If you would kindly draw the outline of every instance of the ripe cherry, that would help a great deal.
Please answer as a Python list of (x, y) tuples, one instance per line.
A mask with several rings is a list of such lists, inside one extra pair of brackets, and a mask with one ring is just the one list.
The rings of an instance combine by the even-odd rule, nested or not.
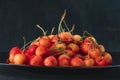
[(94, 66), (95, 63), (93, 58), (86, 58), (84, 59), (85, 67), (90, 67)]
[(75, 57), (71, 59), (71, 66), (76, 67), (83, 67), (85, 63), (84, 62), (81, 58), (77, 57)]
[(17, 54), (21, 53), (21, 49), (17, 46), (16, 46), (12, 48), (9, 53), (9, 57), (8, 61), (11, 63), (14, 63), (14, 56)]
[(41, 56), (34, 56), (30, 59), (29, 64), (29, 65), (34, 66), (43, 66), (43, 60)]
[(14, 58), (14, 64), (21, 64), (19, 65), (23, 64), (26, 64), (27, 62), (27, 58), (25, 54), (19, 53), (20, 54), (16, 54)]
[(39, 46), (36, 48), (35, 55), (42, 56), (44, 58), (48, 56), (49, 56), (49, 52), (48, 48), (47, 48), (43, 46)]
[(50, 66), (48, 67), (53, 66), (57, 66), (58, 62), (57, 59), (53, 56), (49, 56), (45, 58), (44, 62), (44, 66)]

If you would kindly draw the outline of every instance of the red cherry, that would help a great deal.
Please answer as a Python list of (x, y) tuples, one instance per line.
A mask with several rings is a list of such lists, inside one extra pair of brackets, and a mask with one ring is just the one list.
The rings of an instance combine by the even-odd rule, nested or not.
[(107, 66), (109, 64), (109, 60), (106, 60), (108, 59), (102, 56), (100, 56), (96, 58), (95, 61), (96, 66)]
[(34, 66), (43, 66), (43, 60), (41, 56), (35, 56), (31, 57), (29, 64), (29, 65)]
[(75, 66), (73, 67), (77, 66), (82, 67), (84, 66), (84, 61), (82, 59), (78, 57), (75, 57), (71, 59), (71, 66)]
[(45, 36), (39, 39), (39, 44), (40, 46), (44, 46), (48, 48), (52, 45), (52, 41), (51, 41), (50, 37)]
[(60, 40), (65, 41), (72, 41), (72, 34), (69, 32), (62, 32), (59, 34)]
[(33, 45), (29, 46), (29, 47), (27, 51), (27, 53), (29, 56), (34, 55), (35, 55), (35, 50), (36, 52), (37, 45)]
[(44, 58), (48, 56), (49, 56), (49, 52), (48, 48), (47, 48), (44, 46), (39, 46), (36, 48), (35, 55), (42, 56)]
[(16, 46), (12, 48), (9, 53), (9, 57), (8, 62), (13, 63), (14, 63), (14, 59), (15, 55), (21, 53), (21, 49), (18, 47)]
[(44, 66), (57, 66), (58, 63), (56, 58), (53, 56), (49, 56), (45, 58), (44, 62)]

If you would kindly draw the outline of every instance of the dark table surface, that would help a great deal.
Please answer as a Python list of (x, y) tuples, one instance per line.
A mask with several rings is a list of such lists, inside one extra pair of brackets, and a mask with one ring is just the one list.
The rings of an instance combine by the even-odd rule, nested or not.
[(107, 71), (109, 72), (104, 72), (93, 74), (95, 73), (89, 73), (91, 72), (84, 74), (86, 73), (82, 74), (83, 73), (79, 74), (73, 74), (72, 72), (68, 74), (63, 74), (65, 73), (61, 74), (57, 74), (51, 73), (52, 74), (42, 73), (34, 73), (17, 70), (15, 71), (10, 70), (6, 70), (4, 71), (0, 70), (0, 80), (120, 80), (120, 69), (115, 69), (117, 70)]
[[(43, 72), (44, 68), (38, 69), (38, 66), (36, 70), (36, 68), (32, 68), (26, 67), (23, 66), (23, 68), (10, 65), (6, 65), (0, 64), (0, 80), (120, 80), (120, 66), (118, 67), (107, 68), (99, 69), (100, 70), (96, 69), (92, 69), (87, 71), (87, 68), (86, 70), (78, 69), (78, 72), (77, 69), (72, 69), (74, 70), (68, 69), (69, 70), (65, 69), (61, 69), (64, 71), (58, 71), (60, 70), (54, 69), (54, 68), (50, 70), (51, 69), (46, 69), (48, 70), (44, 71)], [(112, 52), (113, 60), (113, 64), (111, 64), (115, 66), (120, 64), (119, 59), (120, 61), (120, 54), (114, 52), (113, 54)], [(4, 53), (1, 53), (0, 60), (1, 61), (5, 60), (7, 58), (8, 54)], [(37, 71), (37, 70), (41, 70), (42, 71)], [(30, 70), (31, 69), (33, 70)]]

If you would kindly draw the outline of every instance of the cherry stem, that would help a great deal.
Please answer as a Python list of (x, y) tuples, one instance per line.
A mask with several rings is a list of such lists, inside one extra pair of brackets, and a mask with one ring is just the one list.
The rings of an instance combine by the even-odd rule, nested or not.
[(42, 27), (37, 24), (36, 26), (40, 29), (42, 30), (44, 36), (46, 36), (46, 32), (47, 33)]
[(70, 33), (72, 33), (74, 31), (75, 27), (75, 25), (73, 23), (72, 30), (71, 28)]
[(58, 30), (58, 35), (61, 31), (62, 26), (61, 28), (62, 24), (62, 23), (66, 15), (66, 9), (65, 9), (63, 14), (59, 23)]
[(69, 33), (70, 31), (70, 30), (67, 25), (65, 20), (63, 20), (64, 24), (68, 31)]
[(23, 47), (21, 48), (22, 52), (23, 53), (26, 48), (26, 40), (24, 36), (23, 37)]
[(55, 27), (53, 27), (51, 31), (50, 35), (52, 35), (55, 29)]
[[(22, 49), (27, 49), (31, 43), (40, 39), (40, 37), (37, 38), (37, 39), (29, 41), (27, 44), (24, 36), (23, 38), (24, 42), (24, 46), (20, 49), (24, 50)], [(27, 46), (27, 47), (26, 48), (26, 46)]]
[(60, 30), (61, 28), (61, 32), (65, 32), (65, 28), (64, 30), (61, 24)]
[(24, 36), (23, 37), (23, 49), (25, 49), (26, 45), (25, 47), (26, 41), (26, 40)]
[(87, 31), (84, 32), (86, 33), (90, 36), (94, 36), (91, 34)]
[(59, 23), (58, 29), (58, 33), (57, 38), (58, 36), (58, 41), (61, 42), (59, 35), (60, 32), (61, 34), (62, 30), (64, 31), (62, 27), (62, 23), (65, 17), (66, 13), (66, 9), (65, 9), (63, 14)]
[(93, 36), (93, 35), (89, 33), (89, 32), (85, 30), (83, 33), (83, 38), (86, 38), (88, 36)]
[(26, 46), (30, 44), (30, 43), (34, 41), (31, 41), (25, 44), (24, 42), (24, 46), (20, 49), (26, 49)]

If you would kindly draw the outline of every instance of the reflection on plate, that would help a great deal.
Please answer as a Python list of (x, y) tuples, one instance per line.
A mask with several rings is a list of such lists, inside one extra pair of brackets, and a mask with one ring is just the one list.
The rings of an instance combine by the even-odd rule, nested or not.
[(115, 65), (105, 66), (101, 66), (87, 67), (50, 67), (36, 66), (21, 65), (10, 64), (4, 63), (0, 63), (0, 66), (4, 67), (4, 69), (7, 68), (7, 69), (16, 70), (30, 72), (35, 73), (33, 72), (38, 73), (56, 73), (54, 74), (59, 73), (72, 73), (70, 72), (75, 73), (92, 73), (90, 72), (95, 73), (99, 73), (105, 71), (105, 72), (115, 70), (119, 68), (120, 68), (120, 65)]

